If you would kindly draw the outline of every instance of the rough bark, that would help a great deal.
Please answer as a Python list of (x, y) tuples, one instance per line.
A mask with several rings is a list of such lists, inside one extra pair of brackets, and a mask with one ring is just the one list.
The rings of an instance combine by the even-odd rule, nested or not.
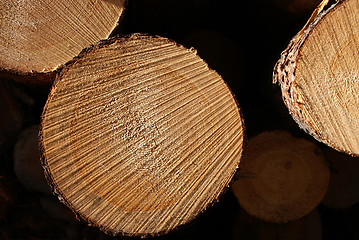
[(357, 93), (357, 81), (359, 70), (359, 60), (357, 56), (359, 29), (359, 4), (357, 0), (345, 0), (337, 2), (322, 12), (324, 5), (318, 7), (306, 25), (291, 41), (287, 48), (282, 54), (274, 69), (274, 82), (280, 84), (283, 99), (293, 117), (301, 128), (318, 140), (338, 150), (355, 155), (359, 154), (358, 136), (359, 122), (357, 111), (359, 104)]

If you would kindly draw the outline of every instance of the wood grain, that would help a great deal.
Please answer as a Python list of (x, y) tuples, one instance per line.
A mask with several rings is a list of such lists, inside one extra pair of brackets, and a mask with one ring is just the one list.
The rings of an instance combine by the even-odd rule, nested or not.
[(209, 69), (205, 62), (198, 57), (193, 49), (187, 49), (168, 39), (135, 34), (126, 38), (104, 41), (86, 50), (63, 70), (51, 92), (42, 116), (42, 143), (45, 169), (54, 189), (68, 206), (89, 222), (112, 234), (139, 235), (152, 235), (166, 232), (190, 221), (214, 202), (228, 185), (238, 166), (242, 151), (243, 133), (243, 125), (239, 108), (228, 87), (219, 75), (214, 71)]
[(55, 70), (80, 53), (82, 49), (102, 39), (106, 39), (115, 28), (123, 12), (125, 5), (125, 0), (120, 0), (116, 1), (110, 0), (103, 1), (91, 0), (59, 1), (42, 0), (36, 1), (30, 1), (9, 0), (0, 2), (0, 12), (1, 16), (0, 29), (0, 70), (6, 70), (23, 75), (36, 75), (37, 72), (42, 78), (49, 75), (44, 74)]
[(280, 84), (284, 101), (293, 117), (300, 127), (320, 141), (338, 150), (357, 155), (359, 154), (358, 136), (359, 122), (357, 110), (359, 104), (358, 93), (358, 86), (359, 60), (358, 56), (359, 30), (359, 0), (347, 0), (339, 1), (318, 15), (299, 35), (295, 36), (276, 65), (274, 73), (274, 81)]

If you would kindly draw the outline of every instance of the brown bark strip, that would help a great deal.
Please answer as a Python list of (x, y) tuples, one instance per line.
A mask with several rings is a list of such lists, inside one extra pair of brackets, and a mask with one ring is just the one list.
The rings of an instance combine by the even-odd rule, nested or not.
[[(355, 63), (351, 64), (350, 61), (356, 61), (356, 53), (349, 54), (355, 44), (357, 31), (356, 21), (350, 22), (349, 18), (335, 17), (341, 15), (348, 16), (349, 12), (352, 20), (356, 15), (357, 9), (355, 0), (343, 0), (335, 3), (326, 10), (321, 11), (327, 2), (323, 0), (305, 26), (290, 42), (287, 48), (282, 52), (281, 57), (275, 65), (273, 75), (273, 82), (281, 87), (283, 100), (293, 118), (303, 130), (318, 140), (338, 150), (357, 155), (359, 151), (355, 146), (358, 141), (353, 138), (357, 123), (355, 116), (355, 85), (354, 81), (356, 72)], [(327, 39), (321, 42), (321, 35)], [(339, 85), (349, 85), (346, 89)], [(345, 31), (341, 26), (348, 26)], [(324, 29), (324, 24), (329, 26)]]

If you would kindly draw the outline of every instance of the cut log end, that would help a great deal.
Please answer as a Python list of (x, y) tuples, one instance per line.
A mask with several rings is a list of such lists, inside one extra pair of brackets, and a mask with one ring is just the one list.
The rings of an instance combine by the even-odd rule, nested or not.
[(298, 139), (283, 131), (274, 131), (260, 134), (250, 140), (244, 153), (243, 159), (240, 166), (239, 179), (233, 184), (232, 189), (242, 207), (250, 214), (265, 221), (279, 223), (295, 220), (300, 218), (312, 211), (322, 200), (327, 190), (329, 182), (329, 169), (319, 148), (313, 143), (303, 139)]
[(45, 169), (54, 189), (69, 207), (90, 223), (111, 234), (138, 235), (155, 235), (167, 232), (190, 221), (218, 198), (228, 185), (238, 166), (242, 151), (243, 133), (243, 124), (238, 106), (231, 92), (220, 76), (212, 70), (192, 51), (164, 38), (140, 35), (136, 34), (126, 38), (103, 41), (84, 52), (63, 70), (52, 90), (42, 116), (42, 147)]
[(357, 51), (359, 44), (359, 3), (355, 0), (339, 1), (321, 13), (306, 26), (298, 35), (294, 37), (287, 49), (282, 53), (282, 57), (278, 62), (274, 72), (274, 78), (281, 86), (283, 98), (290, 112), (301, 128), (319, 140), (336, 149), (350, 154), (359, 155), (359, 149), (359, 116), (358, 112), (359, 101), (357, 95), (358, 90), (359, 62)]
[(40, 78), (58, 68), (77, 55), (84, 48), (100, 40), (107, 38), (115, 28), (123, 12), (125, 5), (125, 0), (111, 1), (94, 1), (90, 0), (86, 1), (65, 1), (57, 2), (46, 0), (41, 1), (4, 1), (0, 3), (1, 19), (0, 38), (0, 70), (5, 71), (9, 71), (30, 77), (40, 75)]

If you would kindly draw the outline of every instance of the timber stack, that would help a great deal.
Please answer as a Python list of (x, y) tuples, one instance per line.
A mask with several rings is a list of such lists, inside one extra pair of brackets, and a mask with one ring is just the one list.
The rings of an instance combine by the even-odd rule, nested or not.
[(359, 211), (357, 166), (359, 121), (356, 112), (359, 105), (357, 85), (358, 66), (359, 0), (247, 1), (241, 3), (241, 15), (234, 3), (220, 4), (214, 0), (135, 0), (15, 1), (5, 0), (0, 6), (0, 239), (113, 239), (113, 235), (145, 237), (153, 239), (183, 239), (332, 239), (338, 236), (347, 239), (358, 238), (356, 222)]

